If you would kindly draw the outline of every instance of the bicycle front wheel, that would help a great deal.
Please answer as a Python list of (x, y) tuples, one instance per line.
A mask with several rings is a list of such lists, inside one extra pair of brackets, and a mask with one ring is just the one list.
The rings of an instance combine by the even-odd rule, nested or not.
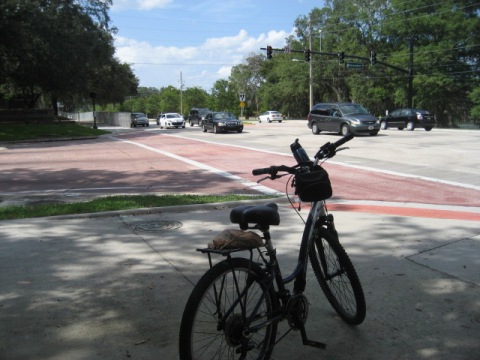
[(269, 359), (274, 346), (277, 326), (275, 322), (270, 322), (273, 310), (278, 305), (273, 287), (268, 285), (265, 272), (256, 264), (244, 258), (233, 258), (218, 263), (205, 273), (194, 288), (187, 302), (183, 315), (180, 329), (179, 350), (181, 360), (246, 359)]
[(346, 252), (340, 243), (337, 236), (333, 234), (328, 230), (320, 225), (317, 225), (314, 234), (312, 245), (309, 250), (309, 255), (314, 273), (327, 299), (339, 316), (347, 323), (351, 325), (358, 325), (364, 321), (366, 314), (366, 307), (364, 293), (356, 271), (351, 261)]

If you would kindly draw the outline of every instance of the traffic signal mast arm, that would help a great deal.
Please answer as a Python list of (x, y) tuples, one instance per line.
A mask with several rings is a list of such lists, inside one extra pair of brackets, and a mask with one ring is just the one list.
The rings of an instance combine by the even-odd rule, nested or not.
[[(262, 50), (266, 50), (285, 53), (300, 53), (305, 54), (305, 50), (293, 50), (285, 48), (274, 48), (270, 47), (264, 48), (259, 49)], [(410, 74), (412, 70), (407, 70), (387, 63), (376, 60), (375, 63), (397, 70), (406, 74)], [(314, 54), (318, 55), (322, 55), (331, 56), (338, 58), (340, 53), (325, 52), (309, 51), (310, 56)], [(353, 55), (350, 55), (343, 53), (343, 58), (347, 58), (363, 60), (370, 62), (371, 60), (370, 58)]]

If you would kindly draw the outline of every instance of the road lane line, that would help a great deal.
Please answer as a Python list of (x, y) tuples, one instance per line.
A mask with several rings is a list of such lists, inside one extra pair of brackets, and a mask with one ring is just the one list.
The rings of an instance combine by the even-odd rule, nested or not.
[[(480, 191), (480, 186), (456, 182), (429, 177), (387, 170), (368, 167), (366, 166), (356, 165), (332, 160), (328, 160), (328, 163), (340, 166), (373, 172), (396, 176), (422, 180), (437, 183), (470, 189)], [(292, 153), (284, 153), (272, 151), (239, 145), (230, 144), (214, 142), (206, 140), (194, 139), (179, 135), (169, 134), (162, 134), (160, 135), (180, 138), (192, 141), (202, 142), (211, 144), (231, 147), (272, 154), (291, 157)]]
[(235, 181), (239, 182), (243, 185), (248, 187), (261, 193), (271, 195), (283, 195), (283, 193), (279, 193), (278, 191), (259, 184), (245, 179), (238, 176), (202, 163), (169, 152), (154, 148), (150, 146), (140, 143), (128, 140), (121, 139), (115, 138), (119, 141), (131, 144), (163, 155), (186, 163), (196, 167), (226, 178)]

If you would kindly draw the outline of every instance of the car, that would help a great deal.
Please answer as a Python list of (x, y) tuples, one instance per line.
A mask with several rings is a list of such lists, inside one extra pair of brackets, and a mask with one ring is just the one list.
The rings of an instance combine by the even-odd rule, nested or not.
[(159, 121), (159, 125), (161, 129), (166, 128), (185, 128), (185, 121), (182, 115), (181, 115), (177, 113), (165, 113), (160, 115)]
[(242, 121), (238, 120), (234, 115), (228, 112), (209, 112), (206, 116), (202, 121), (201, 125), (203, 132), (208, 132), (206, 131), (211, 130), (215, 133), (234, 131), (241, 133), (243, 130), (243, 125)]
[(265, 112), (259, 115), (258, 118), (259, 123), (262, 123), (260, 122), (265, 121), (269, 123), (273, 121), (277, 121), (280, 123), (281, 123), (283, 119), (283, 115), (280, 112), (276, 111), (265, 111)]
[(390, 112), (385, 116), (381, 118), (380, 123), (380, 127), (383, 131), (391, 127), (395, 127), (399, 130), (403, 130), (405, 128), (410, 131), (412, 131), (416, 128), (423, 128), (427, 131), (430, 131), (436, 124), (435, 116), (426, 110), (410, 108), (399, 108), (401, 109), (396, 109)]
[(131, 113), (131, 122), (130, 127), (135, 127), (138, 125), (144, 126), (149, 126), (149, 120), (145, 113), (134, 112), (136, 113)]
[(212, 111), (213, 110), (211, 110), (207, 108), (192, 108), (190, 111), (188, 118), (189, 125), (192, 126), (196, 125), (201, 126), (201, 123), (205, 116)]
[(350, 133), (357, 134), (368, 134), (372, 136), (377, 135), (380, 129), (379, 119), (369, 113), (362, 105), (353, 103), (320, 103), (313, 106), (308, 115), (307, 119), (308, 121), (307, 126), (311, 129), (312, 133), (316, 135), (323, 131), (337, 132), (344, 136)]

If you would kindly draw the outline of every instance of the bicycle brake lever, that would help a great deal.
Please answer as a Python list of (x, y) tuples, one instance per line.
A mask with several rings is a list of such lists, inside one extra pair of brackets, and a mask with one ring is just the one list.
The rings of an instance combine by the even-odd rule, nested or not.
[(350, 149), (349, 147), (339, 147), (341, 148), (337, 148), (336, 151), (337, 152), (345, 150)]
[(272, 178), (269, 176), (265, 176), (267, 177), (262, 178), (257, 181), (257, 183), (259, 183), (267, 179)]

